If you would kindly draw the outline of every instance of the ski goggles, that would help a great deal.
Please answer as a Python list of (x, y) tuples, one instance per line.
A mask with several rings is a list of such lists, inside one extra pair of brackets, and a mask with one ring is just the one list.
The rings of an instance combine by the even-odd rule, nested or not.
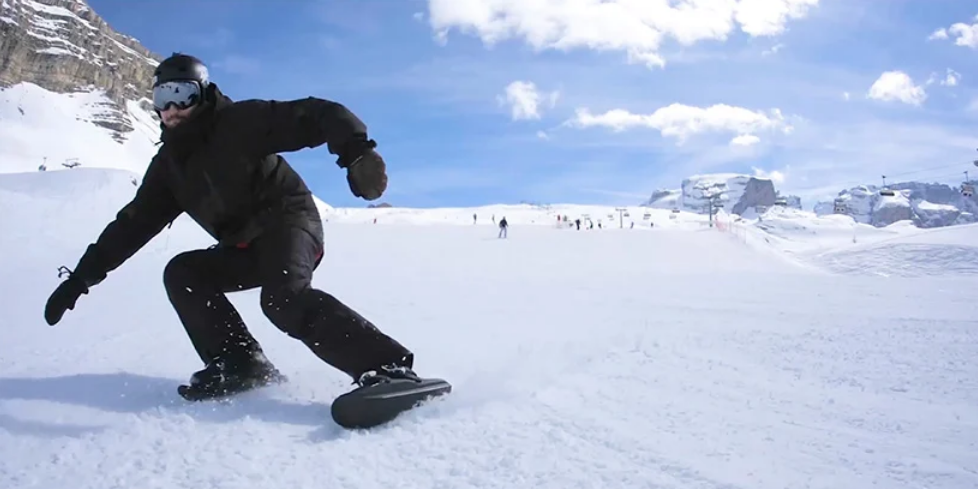
[(155, 109), (159, 111), (164, 111), (171, 105), (175, 106), (179, 109), (185, 109), (198, 103), (202, 98), (199, 84), (194, 81), (172, 81), (165, 82), (153, 87), (153, 104)]

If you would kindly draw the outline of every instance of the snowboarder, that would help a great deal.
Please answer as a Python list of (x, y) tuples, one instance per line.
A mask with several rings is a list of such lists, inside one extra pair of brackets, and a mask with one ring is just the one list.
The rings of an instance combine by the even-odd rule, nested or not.
[(502, 239), (507, 237), (508, 227), (508, 222), (505, 216), (503, 216), (498, 225), (499, 227), (499, 231), (498, 238)]
[(312, 275), (324, 255), (323, 223), (307, 185), (279, 153), (325, 145), (345, 171), (352, 194), (371, 202), (381, 196), (387, 188), (386, 166), (363, 122), (340, 103), (313, 97), (288, 101), (260, 100), (231, 101), (209, 77), (207, 67), (197, 57), (175, 53), (156, 67), (153, 80), (153, 104), (161, 119), (162, 145), (150, 163), (133, 200), (123, 207), (81, 257), (73, 271), (61, 267), (69, 277), (58, 286), (46, 304), (45, 319), (51, 326), (59, 322), (67, 310), (73, 310), (79, 297), (101, 282), (184, 211), (218, 242), (210, 248), (183, 252), (172, 258), (163, 271), (163, 281), (168, 298), (205, 367), (191, 375), (188, 390), (201, 397), (226, 395), (284, 380), (245, 325), (225, 293), (260, 288), (261, 311), (278, 329), (301, 342), (325, 363), (349, 375), (361, 387), (395, 379), (416, 379), (413, 353), (329, 293), (311, 287)]

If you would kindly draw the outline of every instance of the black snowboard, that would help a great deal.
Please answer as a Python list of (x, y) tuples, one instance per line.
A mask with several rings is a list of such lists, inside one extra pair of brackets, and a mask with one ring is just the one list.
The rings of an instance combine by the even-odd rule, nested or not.
[(411, 409), (426, 400), (450, 393), (452, 389), (451, 384), (443, 379), (433, 378), (423, 378), (419, 381), (405, 379), (394, 379), (390, 381), (362, 387), (338, 396), (332, 403), (331, 414), (334, 421), (344, 429), (367, 429), (389, 422), (402, 413)]

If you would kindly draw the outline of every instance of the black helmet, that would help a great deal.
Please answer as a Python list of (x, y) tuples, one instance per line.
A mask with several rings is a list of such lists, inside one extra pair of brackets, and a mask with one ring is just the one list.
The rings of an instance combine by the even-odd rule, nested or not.
[[(178, 53), (174, 54), (162, 61), (155, 70), (153, 79), (154, 103), (157, 110), (162, 110), (171, 103), (176, 103), (181, 106), (191, 105), (205, 101), (208, 88), (211, 84), (207, 67), (200, 59), (190, 55)], [(180, 85), (187, 85), (192, 83), (193, 89), (180, 90)]]

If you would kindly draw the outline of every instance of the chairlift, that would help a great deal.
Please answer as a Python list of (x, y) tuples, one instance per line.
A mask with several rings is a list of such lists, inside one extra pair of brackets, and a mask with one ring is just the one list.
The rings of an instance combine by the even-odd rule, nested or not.
[(643, 214), (643, 220), (650, 220), (651, 218), (651, 213), (647, 212)]
[(630, 217), (630, 215), (626, 210), (623, 214), (623, 217)]
[(784, 198), (777, 198), (774, 203), (775, 206), (784, 207), (785, 207), (789, 204), (787, 204), (787, 200)]
[(961, 187), (961, 192), (964, 197), (972, 197), (974, 194), (974, 185), (970, 181), (968, 177), (968, 171), (964, 171), (965, 179)]
[(846, 204), (843, 199), (836, 199), (834, 202), (834, 213), (839, 214), (848, 214), (848, 209)]
[(881, 190), (879, 191), (879, 195), (889, 197), (895, 196), (895, 192), (887, 187), (885, 181), (885, 175), (883, 175), (882, 178), (883, 182), (883, 186)]

